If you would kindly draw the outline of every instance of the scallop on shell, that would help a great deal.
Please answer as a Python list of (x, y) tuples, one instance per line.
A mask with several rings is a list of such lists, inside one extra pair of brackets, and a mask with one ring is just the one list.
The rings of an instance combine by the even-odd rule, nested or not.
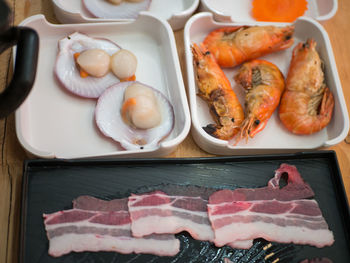
[(117, 5), (113, 4), (106, 0), (83, 0), (82, 2), (85, 9), (89, 11), (93, 16), (97, 18), (112, 19), (136, 19), (139, 13), (139, 12), (148, 10), (152, 0), (145, 0), (138, 2), (133, 2), (123, 1)]
[(89, 49), (101, 49), (111, 56), (122, 48), (117, 45), (117, 44), (107, 39), (97, 38), (93, 38), (81, 33), (76, 32), (59, 41), (58, 47), (59, 51), (58, 52), (54, 71), (57, 78), (64, 87), (73, 93), (80, 96), (90, 98), (97, 98), (102, 94), (104, 90), (120, 81), (112, 72), (108, 72), (104, 77), (95, 77), (89, 76), (83, 79), (80, 75), (80, 72), (76, 65), (74, 54), (79, 52), (80, 53)]
[[(168, 99), (158, 90), (136, 81), (131, 81), (127, 82), (121, 82), (110, 87), (99, 97), (95, 110), (95, 117), (97, 125), (101, 132), (106, 136), (120, 143), (122, 147), (128, 150), (132, 150), (153, 149), (158, 147), (159, 142), (168, 136), (171, 132), (174, 126), (174, 111), (172, 106)], [(121, 114), (121, 111), (124, 100), (124, 94), (127, 87), (134, 83), (138, 83), (143, 85), (152, 90), (155, 96), (161, 115), (161, 122), (156, 126), (149, 129), (142, 129), (136, 128), (125, 123)]]

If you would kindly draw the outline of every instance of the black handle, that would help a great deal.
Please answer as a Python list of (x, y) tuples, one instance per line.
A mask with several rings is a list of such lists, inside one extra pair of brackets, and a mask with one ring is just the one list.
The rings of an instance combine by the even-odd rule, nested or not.
[(19, 107), (28, 95), (32, 87), (35, 80), (39, 46), (39, 38), (37, 33), (33, 29), (24, 27), (12, 27), (0, 35), (0, 53), (12, 46), (17, 45), (14, 74), (10, 83), (0, 95), (0, 118), (4, 118)]

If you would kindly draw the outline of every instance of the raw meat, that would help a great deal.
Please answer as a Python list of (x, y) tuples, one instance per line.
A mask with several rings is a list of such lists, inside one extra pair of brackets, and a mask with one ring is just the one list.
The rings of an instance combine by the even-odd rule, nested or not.
[[(313, 197), (314, 193), (310, 186), (306, 183), (304, 181), (295, 166), (288, 165), (283, 163), (277, 171), (276, 169), (275, 176), (268, 183), (267, 187), (255, 188), (238, 188), (234, 190), (225, 189), (225, 190), (218, 191), (211, 195), (209, 201), (210, 205), (225, 203), (223, 202), (240, 201), (263, 200), (271, 200), (273, 199), (283, 201), (295, 200)], [(280, 189), (280, 184), (282, 176), (288, 174), (287, 185)]]
[[(180, 241), (173, 235), (151, 235), (141, 238), (136, 238), (132, 237), (130, 229), (130, 217), (127, 208), (127, 199), (118, 199), (110, 201), (104, 201), (88, 196), (82, 196), (73, 201), (74, 209), (61, 211), (51, 214), (44, 214), (44, 221), (45, 227), (49, 241), (49, 254), (56, 257), (72, 252), (93, 251), (113, 251), (121, 253), (140, 253), (153, 254), (163, 256), (172, 256), (178, 254), (180, 247)], [(96, 211), (85, 210), (83, 209), (93, 209)]]
[[(216, 192), (209, 197), (208, 212), (210, 221), (214, 230), (215, 236), (214, 242), (216, 246), (222, 246), (226, 244), (241, 240), (251, 240), (257, 238), (263, 238), (270, 241), (285, 243), (307, 244), (319, 247), (330, 245), (334, 242), (333, 233), (329, 230), (326, 222), (316, 201), (307, 199), (313, 196), (314, 194), (310, 186), (305, 183), (294, 166), (283, 164), (276, 172), (275, 177), (270, 180), (267, 187), (252, 189), (221, 190)], [(284, 187), (280, 188), (279, 184), (282, 175), (288, 173), (288, 184)]]
[[(58, 256), (74, 251), (115, 251), (121, 253), (145, 253), (163, 256), (171, 256), (177, 254), (180, 248), (180, 243), (173, 234), (185, 231), (189, 232), (194, 239), (213, 242), (219, 247), (226, 245), (236, 248), (251, 248), (254, 238), (263, 238), (269, 241), (284, 243), (307, 244), (321, 247), (334, 243), (333, 233), (329, 230), (326, 222), (316, 201), (312, 199), (314, 193), (309, 185), (305, 183), (294, 166), (282, 164), (266, 187), (252, 189), (246, 188), (238, 188), (234, 190), (219, 190), (211, 188), (183, 185), (163, 185), (153, 189), (163, 189), (139, 194), (133, 194), (127, 198), (106, 201), (89, 196), (81, 196), (73, 201), (73, 209), (61, 211), (51, 214), (44, 214), (46, 231), (50, 242), (49, 255)], [(286, 174), (288, 183), (284, 187), (280, 186), (281, 180)]]
[[(185, 185), (169, 185), (161, 187), (166, 193), (162, 191), (156, 191), (139, 195), (132, 195), (129, 199), (129, 209), (131, 216), (131, 227), (133, 235), (140, 237), (154, 233), (162, 234), (163, 233), (179, 233), (186, 230), (194, 239), (213, 242), (214, 238), (214, 233), (208, 217), (207, 206), (209, 196), (216, 191), (216, 189), (204, 187)], [(252, 246), (254, 240), (238, 240), (226, 245), (236, 248), (245, 249)]]
[[(108, 211), (128, 210), (127, 203), (123, 201), (126, 199), (115, 199), (106, 201), (89, 196), (81, 196), (73, 201), (73, 207), (76, 208), (85, 210)], [(184, 194), (189, 191), (196, 192), (200, 192), (202, 196), (207, 196), (214, 190), (207, 188), (202, 187), (184, 186), (178, 186), (172, 185), (174, 186), (167, 187), (169, 192), (177, 193), (180, 194)], [(251, 247), (253, 240), (245, 240), (243, 241), (237, 241), (233, 243), (227, 244), (235, 248), (242, 248), (242, 249)], [(212, 238), (214, 234), (211, 227), (208, 217), (206, 212), (206, 220), (204, 220), (207, 225), (206, 228), (211, 228), (205, 231), (211, 231), (210, 235)], [(170, 236), (170, 234), (159, 234), (161, 235)], [(169, 241), (170, 239), (165, 240), (171, 245)], [(173, 250), (170, 246), (170, 250), (173, 251)], [(152, 234), (155, 236), (156, 234)]]
[(131, 227), (133, 235), (137, 237), (142, 237), (154, 233), (160, 234), (163, 233), (178, 233), (186, 230), (194, 239), (207, 241), (211, 241), (215, 238), (208, 218), (207, 207), (209, 193), (213, 192), (213, 190), (199, 187), (197, 188), (189, 186), (177, 186), (172, 189), (168, 189), (167, 193), (160, 191), (136, 195), (132, 194), (129, 198), (128, 206), (131, 217)]

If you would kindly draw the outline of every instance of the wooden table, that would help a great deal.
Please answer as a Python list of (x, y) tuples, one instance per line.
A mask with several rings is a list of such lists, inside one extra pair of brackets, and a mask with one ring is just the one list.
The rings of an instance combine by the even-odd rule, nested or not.
[[(22, 174), (23, 160), (28, 159), (23, 149), (20, 145), (15, 134), (15, 127), (14, 114), (12, 114), (5, 119), (0, 119), (0, 162), (1, 166), (0, 175), (0, 262), (17, 262), (17, 257), (19, 249), (19, 241), (20, 219)], [(329, 35), (332, 45), (348, 109), (350, 113), (350, 89), (348, 86), (350, 82), (350, 36), (349, 32), (350, 22), (350, 0), (339, 0), (339, 6), (337, 14), (330, 20), (323, 23), (323, 24)], [(45, 15), (49, 22), (58, 23), (54, 15), (51, 1), (47, 0), (38, 1), (22, 0), (7, 0), (14, 14), (11, 24), (15, 25), (19, 24), (23, 19), (29, 16), (41, 13)], [(337, 145), (328, 149), (336, 151), (348, 198), (350, 197), (350, 134), (344, 141)], [(185, 141), (179, 146), (177, 150), (167, 157), (202, 157), (213, 156), (203, 151), (197, 147), (190, 134)], [(12, 60), (10, 50), (0, 55), (0, 93), (12, 77)], [(185, 74), (183, 39), (183, 30), (175, 32), (176, 41), (182, 70)], [(183, 73), (185, 83), (186, 83), (186, 75)]]

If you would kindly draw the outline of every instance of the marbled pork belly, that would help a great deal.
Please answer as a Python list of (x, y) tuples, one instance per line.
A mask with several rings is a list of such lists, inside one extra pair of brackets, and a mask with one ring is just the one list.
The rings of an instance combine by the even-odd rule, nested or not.
[(56, 257), (72, 252), (95, 251), (112, 251), (122, 253), (140, 253), (153, 254), (163, 256), (172, 256), (178, 254), (180, 247), (180, 241), (173, 235), (152, 235), (141, 238), (136, 238), (131, 235), (130, 222), (130, 216), (127, 207), (127, 199), (116, 199), (111, 202), (97, 199), (89, 196), (82, 196), (73, 201), (74, 208), (70, 210), (65, 210), (50, 214), (44, 214), (44, 221), (45, 227), (49, 241), (49, 254)]
[[(309, 185), (304, 182), (296, 168), (293, 166), (282, 164), (275, 174), (275, 177), (270, 180), (267, 187), (257, 188), (253, 189), (241, 188), (234, 190), (220, 190), (211, 195), (209, 199), (208, 210), (209, 218), (213, 228), (215, 237), (214, 242), (216, 246), (222, 246), (236, 241), (251, 240), (257, 238), (263, 238), (270, 241), (285, 243), (307, 244), (319, 247), (330, 245), (334, 242), (333, 234), (329, 229), (327, 224), (316, 201), (307, 199), (314, 196), (314, 193)], [(287, 185), (281, 188), (279, 185), (281, 178), (284, 174), (288, 174)]]
[(172, 186), (167, 188), (163, 188), (162, 191), (154, 191), (149, 193), (139, 194), (132, 194), (129, 198), (128, 206), (131, 217), (131, 228), (134, 236), (141, 237), (154, 233), (160, 234), (165, 233), (178, 233), (186, 230), (194, 239), (205, 241), (211, 241), (215, 238), (208, 217), (207, 209), (208, 197), (215, 190), (207, 188), (188, 186)]

